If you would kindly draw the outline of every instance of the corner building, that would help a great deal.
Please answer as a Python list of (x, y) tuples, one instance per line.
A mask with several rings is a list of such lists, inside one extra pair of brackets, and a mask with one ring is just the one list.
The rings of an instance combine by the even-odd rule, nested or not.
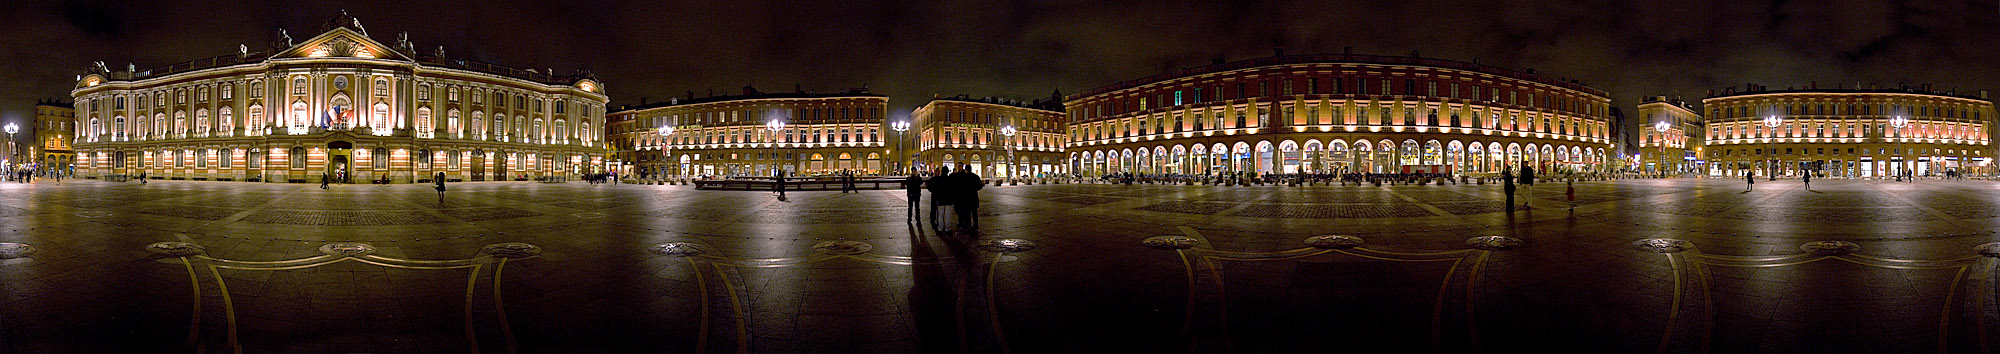
[(792, 175), (818, 175), (845, 172), (880, 175), (893, 155), (885, 143), (887, 97), (860, 90), (851, 90), (843, 93), (762, 93), (750, 91), (742, 95), (681, 99), (636, 106), (613, 114), (632, 122), (623, 135), (635, 149), (631, 154), (638, 174), (695, 175), (771, 176), (774, 170), (783, 170)]
[(236, 54), (196, 60), (153, 69), (114, 71), (102, 66), (82, 76), (72, 92), (77, 108), (76, 150), (79, 174), (88, 177), (119, 175), (173, 179), (315, 183), (323, 173), (338, 183), (381, 181), (392, 183), (428, 182), (438, 172), (450, 181), (523, 180), (601, 171), (604, 88), (586, 72), (565, 76), (446, 57), (440, 48), (435, 55), (420, 55), (406, 39), (393, 47), (372, 40), (354, 18), (343, 16), (328, 21), (322, 34), (294, 44), (287, 35), (268, 52), (252, 52), (246, 47)]
[[(913, 111), (918, 132), (919, 166), (928, 170), (943, 166), (968, 166), (985, 178), (1034, 177), (1066, 172), (1064, 146), (1066, 122), (1060, 97), (1024, 103), (992, 99), (972, 99), (962, 96), (954, 98), (937, 98)], [(1013, 135), (1007, 135), (1011, 126)]]
[(1607, 117), (1609, 98), (1605, 92), (1574, 83), (1546, 78), (1533, 74), (1471, 63), (1414, 57), (1329, 54), (1278, 56), (1191, 68), (1115, 84), (1068, 97), (1065, 103), (1070, 122), (1067, 153), (1074, 170), (1087, 175), (1124, 172), (1202, 174), (1220, 172), (1295, 173), (1386, 173), (1421, 172), (1496, 173), (1503, 168), (1533, 165), (1544, 171), (1584, 172), (1600, 170), (1612, 145)]
[(1740, 176), (1753, 170), (1765, 176), (1798, 176), (1809, 171), (1824, 177), (1891, 177), (1899, 175), (1931, 176), (1956, 171), (1985, 176), (1993, 173), (1991, 125), (1995, 113), (1992, 103), (1984, 98), (1910, 89), (1816, 89), (1758, 90), (1715, 95), (1703, 100), (1707, 115), (1706, 158), (1712, 161), (1708, 174), (1722, 176)]
[(1707, 162), (1701, 159), (1702, 141), (1705, 136), (1700, 116), (1682, 100), (1662, 96), (1647, 97), (1638, 107), (1639, 116), (1644, 119), (1639, 132), (1639, 144), (1634, 156), (1640, 171), (1655, 174), (1665, 174), (1700, 173)]
[(56, 100), (42, 100), (35, 105), (35, 131), (36, 139), (31, 150), (39, 150), (35, 162), (45, 171), (52, 170), (71, 174), (75, 156), (71, 146), (76, 122), (73, 103)]

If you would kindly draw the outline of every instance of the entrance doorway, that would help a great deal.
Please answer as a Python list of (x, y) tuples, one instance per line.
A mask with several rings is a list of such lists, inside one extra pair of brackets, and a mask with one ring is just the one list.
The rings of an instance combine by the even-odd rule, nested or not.
[(326, 173), (332, 178), (333, 183), (351, 183), (350, 176), (352, 170), (351, 161), (352, 142), (336, 141), (328, 143), (328, 161)]
[(486, 180), (485, 170), (486, 154), (481, 150), (476, 150), (472, 153), (471, 160), (471, 181), (482, 181)]

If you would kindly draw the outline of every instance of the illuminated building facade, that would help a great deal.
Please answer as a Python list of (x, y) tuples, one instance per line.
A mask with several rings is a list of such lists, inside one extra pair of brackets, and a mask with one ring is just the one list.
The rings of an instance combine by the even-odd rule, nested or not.
[(883, 173), (893, 155), (887, 144), (887, 97), (857, 89), (839, 93), (762, 93), (746, 88), (744, 95), (678, 99), (631, 107), (612, 114), (631, 117), (632, 130), (622, 135), (634, 148), (635, 173), (646, 174), (722, 176), (770, 176), (774, 170), (784, 170), (789, 175), (815, 175), (849, 172), (868, 174)]
[(1635, 134), (1639, 136), (1639, 146), (1633, 157), (1640, 171), (1655, 174), (1699, 173), (1703, 170), (1700, 166), (1705, 164), (1700, 155), (1704, 128), (1698, 114), (1683, 101), (1663, 96), (1653, 96), (1645, 99), (1638, 107), (1638, 116), (1644, 120)]
[(310, 183), (325, 175), (337, 182), (423, 182), (440, 172), (449, 180), (523, 180), (601, 171), (603, 112), (607, 100), (602, 85), (585, 72), (564, 76), (541, 70), (522, 70), (443, 56), (442, 47), (433, 55), (419, 55), (405, 36), (394, 48), (372, 40), (358, 21), (344, 15), (328, 21), (321, 35), (294, 44), (288, 34), (268, 52), (251, 52), (246, 45), (236, 54), (196, 60), (155, 69), (114, 71), (101, 65), (81, 77), (72, 93), (78, 112), (75, 132), (79, 174), (87, 177), (146, 174), (155, 178)]
[(71, 145), (76, 121), (73, 103), (57, 100), (43, 100), (35, 105), (36, 141), (32, 144), (30, 155), (40, 157), (35, 161), (44, 170), (62, 171), (67, 173), (74, 162), (75, 155)]
[(983, 177), (1033, 177), (1066, 172), (1066, 156), (1064, 152), (1066, 124), (1060, 94), (1048, 99), (1029, 102), (1018, 102), (1000, 99), (974, 99), (967, 97), (937, 98), (914, 110), (916, 145), (920, 151), (918, 167), (928, 170), (943, 166), (968, 166)]
[(1796, 176), (1808, 171), (1827, 177), (1890, 177), (1904, 174), (1920, 176), (1941, 175), (1951, 170), (1981, 175), (1993, 174), (1991, 132), (1994, 110), (1992, 103), (1984, 98), (1914, 89), (1807, 89), (1769, 90), (1754, 86), (1752, 90), (1714, 95), (1703, 100), (1707, 130), (1705, 153), (1711, 175), (1739, 176), (1751, 170), (1765, 175)]
[(1115, 84), (1068, 97), (1066, 103), (1070, 137), (1066, 151), (1074, 170), (1089, 175), (1121, 172), (1202, 174), (1215, 172), (1306, 173), (1497, 172), (1509, 166), (1534, 165), (1545, 171), (1596, 171), (1606, 163), (1611, 144), (1607, 113), (1609, 98), (1605, 92), (1574, 83), (1523, 72), (1470, 63), (1415, 57), (1327, 54), (1278, 56), (1190, 68)]

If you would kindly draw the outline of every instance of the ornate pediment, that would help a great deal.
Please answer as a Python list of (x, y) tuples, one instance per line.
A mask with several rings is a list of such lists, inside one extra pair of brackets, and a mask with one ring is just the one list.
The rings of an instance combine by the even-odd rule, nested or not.
[(306, 58), (315, 57), (411, 60), (391, 47), (375, 41), (363, 34), (346, 27), (334, 27), (326, 32), (281, 51), (272, 58)]

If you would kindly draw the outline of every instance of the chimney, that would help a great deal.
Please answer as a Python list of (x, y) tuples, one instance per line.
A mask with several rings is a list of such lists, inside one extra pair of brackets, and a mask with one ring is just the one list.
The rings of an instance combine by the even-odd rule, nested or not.
[(1979, 93), (1979, 97), (1982, 99), (1987, 99), (1988, 97), (1988, 91), (1986, 90), (1980, 90)]

